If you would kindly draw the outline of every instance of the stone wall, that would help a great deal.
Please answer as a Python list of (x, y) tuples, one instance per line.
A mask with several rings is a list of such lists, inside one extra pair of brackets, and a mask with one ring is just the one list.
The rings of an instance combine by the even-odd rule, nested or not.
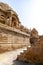
[(4, 51), (18, 48), (22, 48), (20, 47), (31, 45), (29, 44), (30, 30), (24, 27), (21, 23), (16, 12), (14, 11), (13, 10), (10, 6), (5, 3), (0, 2), (0, 53), (3, 49)]
[[(30, 35), (20, 31), (21, 30), (18, 30), (14, 28), (8, 26), (4, 24), (0, 23), (0, 47), (1, 49), (4, 48), (8, 50), (14, 49), (12, 48), (17, 48), (30, 45), (29, 41), (29, 37)], [(10, 49), (10, 48), (11, 48), (12, 49)]]

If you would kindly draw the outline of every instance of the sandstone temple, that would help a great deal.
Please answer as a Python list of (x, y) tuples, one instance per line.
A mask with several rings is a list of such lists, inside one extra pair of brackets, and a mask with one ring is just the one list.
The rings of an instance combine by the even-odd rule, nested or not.
[(30, 45), (29, 41), (30, 35), (30, 30), (23, 26), (20, 21), (18, 17), (18, 14), (9, 6), (8, 5), (8, 4), (0, 2), (0, 49), (1, 51), (3, 47), (3, 49), (6, 48), (4, 49), (9, 50), (15, 48), (26, 46)]
[[(43, 63), (43, 35), (41, 36), (38, 34), (37, 30), (34, 28), (31, 30), (23, 26), (21, 23), (21, 21), (19, 20), (18, 14), (10, 6), (8, 6), (8, 4), (2, 2), (0, 2), (0, 53), (6, 52), (5, 51), (10, 51), (10, 50), (18, 49), (18, 48), (26, 47), (27, 49), (26, 50), (25, 49), (23, 53), (21, 52), (20, 55), (17, 56), (17, 60), (19, 60), (19, 61), (25, 61), (25, 62), (28, 62), (28, 63), (31, 62), (31, 63)], [(27, 47), (31, 45), (31, 47)], [(43, 65), (43, 64), (40, 64), (40, 65)], [(30, 64), (33, 65), (33, 64)], [(37, 65), (37, 64), (36, 64)], [(38, 65), (39, 65), (39, 64)]]

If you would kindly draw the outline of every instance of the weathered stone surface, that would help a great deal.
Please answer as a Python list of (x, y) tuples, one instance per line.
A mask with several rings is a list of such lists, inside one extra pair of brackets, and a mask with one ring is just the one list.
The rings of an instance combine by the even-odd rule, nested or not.
[[(39, 64), (43, 64), (43, 35), (42, 36), (39, 36), (39, 40), (37, 41), (37, 40), (35, 41), (35, 39), (33, 39), (33, 41), (34, 43), (33, 44), (36, 44), (31, 46), (32, 46), (27, 48), (27, 50), (22, 53), (21, 53), (21, 55), (18, 55), (18, 57), (17, 58), (18, 60), (21, 60), (21, 61), (27, 61), (27, 62), (39, 63)], [(37, 38), (38, 39), (38, 38)], [(36, 43), (37, 42), (37, 43)]]
[(12, 50), (10, 49), (14, 50), (13, 49), (21, 48), (21, 47), (30, 45), (29, 40), (29, 35), (16, 29), (10, 27), (6, 25), (0, 23), (0, 49), (5, 50)]
[(30, 43), (33, 44), (37, 43), (39, 41), (39, 37), (38, 32), (34, 27), (31, 31), (30, 36)]
[(0, 22), (7, 25), (11, 27), (13, 27), (20, 30), (29, 34), (31, 32), (23, 26), (19, 20), (17, 13), (14, 11), (13, 10), (9, 5), (8, 7), (8, 4), (0, 2)]
[(14, 27), (18, 27), (20, 22), (18, 16), (16, 12), (11, 9), (13, 8), (11, 8), (6, 4), (1, 2), (0, 5), (0, 22), (1, 22), (10, 26)]
[(34, 27), (31, 31), (31, 37), (38, 38), (39, 38), (38, 33), (38, 32)]
[(10, 6), (9, 7), (6, 3), (0, 2), (0, 8), (2, 8), (4, 10), (10, 10), (11, 9)]
[(27, 49), (25, 52), (18, 56), (18, 60), (30, 62), (37, 63), (43, 63), (43, 46), (42, 45), (38, 45), (36, 46), (32, 46), (32, 47)]
[[(27, 32), (24, 26), (23, 26), (19, 20), (17, 13), (15, 11), (14, 12), (12, 8), (5, 3), (0, 2), (0, 50), (4, 50), (2, 51), (6, 50), (4, 51), (9, 50), (22, 47), (25, 46), (30, 45), (29, 40), (30, 34), (28, 29)], [(27, 33), (28, 31), (28, 35)]]

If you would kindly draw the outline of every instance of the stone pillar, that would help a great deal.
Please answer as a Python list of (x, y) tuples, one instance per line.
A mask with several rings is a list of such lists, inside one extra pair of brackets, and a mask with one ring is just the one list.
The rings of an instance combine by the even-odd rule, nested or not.
[(7, 12), (6, 15), (7, 15), (5, 23), (6, 24), (10, 26), (11, 26), (12, 19), (12, 15), (11, 12)]
[(12, 15), (11, 10), (8, 15), (9, 17), (9, 26), (11, 26), (12, 22)]

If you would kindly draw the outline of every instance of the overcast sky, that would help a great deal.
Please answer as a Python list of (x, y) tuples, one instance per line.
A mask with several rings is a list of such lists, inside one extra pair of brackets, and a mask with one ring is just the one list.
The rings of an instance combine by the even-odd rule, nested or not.
[(26, 27), (30, 29), (30, 28), (33, 29), (31, 28), (36, 28), (41, 36), (42, 33), (43, 35), (43, 0), (0, 0), (0, 2), (4, 2), (10, 5), (13, 9), (14, 10), (16, 11), (22, 24)]

